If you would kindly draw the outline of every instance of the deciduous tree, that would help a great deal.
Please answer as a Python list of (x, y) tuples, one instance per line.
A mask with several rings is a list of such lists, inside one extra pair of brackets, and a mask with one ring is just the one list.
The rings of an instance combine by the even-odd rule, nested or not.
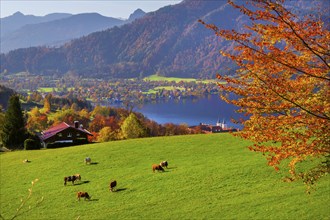
[[(226, 101), (240, 107), (240, 111), (249, 116), (247, 120), (242, 121), (245, 130), (236, 134), (255, 143), (249, 149), (262, 153), (267, 156), (268, 164), (278, 170), (282, 160), (289, 160), (289, 170), (292, 175), (292, 180), (302, 176), (306, 183), (312, 184), (318, 178), (329, 172), (330, 164), (329, 160), (330, 146), (330, 108), (329, 95), (330, 77), (329, 73), (330, 69), (330, 41), (329, 23), (323, 23), (322, 18), (328, 21), (329, 6), (314, 8), (312, 12), (303, 14), (294, 12), (290, 9), (286, 8), (284, 0), (256, 0), (243, 5), (238, 5), (232, 2), (228, 2), (250, 18), (251, 23), (245, 27), (245, 32), (241, 33), (234, 30), (224, 30), (214, 25), (200, 21), (208, 28), (214, 31), (216, 35), (223, 39), (236, 43), (233, 51), (221, 51), (222, 55), (231, 58), (238, 66), (237, 75), (234, 77), (227, 74), (218, 74), (218, 78), (227, 82), (226, 84), (218, 84), (222, 91), (221, 97)], [(318, 166), (314, 168), (310, 167), (306, 170), (297, 170), (297, 163), (311, 159), (319, 160)]]
[(62, 111), (58, 111), (54, 114), (53, 115), (53, 125), (55, 125), (59, 124), (63, 122), (65, 122), (72, 125), (73, 123), (74, 125), (74, 121), (80, 121), (78, 113), (74, 111), (71, 109), (62, 109)]
[(40, 112), (39, 108), (37, 107), (36, 107), (32, 109), (31, 110), (28, 115), (27, 125), (27, 129), (32, 132), (36, 132), (37, 131), (39, 132), (47, 128), (48, 124), (47, 125), (48, 119), (48, 118), (46, 114)]
[(124, 121), (121, 127), (122, 133), (124, 138), (130, 139), (131, 138), (135, 138), (146, 137), (147, 133), (145, 128), (139, 120), (134, 113), (130, 113), (130, 114)]
[(108, 107), (106, 107), (98, 105), (96, 106), (95, 107), (91, 113), (91, 116), (94, 117), (97, 115), (100, 115), (105, 116), (105, 117), (110, 115), (110, 108)]
[(53, 95), (49, 94), (44, 98), (44, 111), (45, 113), (49, 113), (51, 110), (51, 102), (52, 96)]
[(112, 140), (116, 140), (117, 138), (117, 133), (114, 129), (113, 131), (110, 127), (105, 127), (101, 129), (98, 135), (97, 140), (99, 142), (107, 142)]

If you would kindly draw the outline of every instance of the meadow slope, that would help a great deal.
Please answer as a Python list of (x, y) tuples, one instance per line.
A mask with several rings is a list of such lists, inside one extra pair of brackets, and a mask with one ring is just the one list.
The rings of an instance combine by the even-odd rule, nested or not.
[[(33, 188), (33, 195), (16, 219), (109, 219), (113, 218), (118, 219), (330, 219), (330, 210), (328, 205), (330, 200), (330, 192), (329, 175), (322, 179), (318, 184), (316, 190), (309, 195), (305, 193), (305, 187), (301, 182), (293, 183), (286, 183), (281, 180), (284, 170), (276, 173), (273, 168), (266, 166), (266, 159), (259, 154), (251, 152), (246, 148), (249, 143), (238, 138), (233, 137), (229, 134), (214, 134), (210, 135), (197, 135), (150, 138), (129, 140), (94, 144), (65, 148), (34, 151), (20, 151), (0, 154), (1, 175), (0, 191), (1, 207), (1, 215), (6, 219), (11, 218), (20, 204), (20, 199), (27, 196), (32, 180), (39, 179)], [(75, 185), (70, 184), (63, 186), (63, 177), (80, 172), (83, 180)], [(168, 160), (169, 168), (163, 173), (153, 173), (150, 166), (154, 163), (158, 163), (163, 160)], [(77, 201), (75, 195), (77, 191), (87, 191), (92, 197), (91, 201)], [(108, 183), (113, 179), (118, 180), (117, 192), (109, 192)], [(95, 164), (85, 165), (83, 161), (86, 156), (90, 156)], [(43, 201), (36, 206), (36, 201), (43, 197)], [(21, 162), (27, 158), (32, 162), (28, 163)]]

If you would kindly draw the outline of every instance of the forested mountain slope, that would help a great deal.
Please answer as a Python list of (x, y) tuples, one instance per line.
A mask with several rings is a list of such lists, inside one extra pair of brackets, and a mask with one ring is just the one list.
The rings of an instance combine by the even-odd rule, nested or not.
[(15, 50), (1, 56), (1, 72), (11, 73), (25, 71), (35, 74), (64, 74), (70, 71), (83, 76), (106, 78), (116, 77), (121, 78), (141, 77), (157, 73), (161, 75), (168, 76), (203, 78), (214, 78), (216, 73), (227, 70), (230, 65), (219, 53), (219, 49), (232, 49), (231, 45), (222, 41), (197, 21), (201, 19), (208, 23), (215, 23), (219, 28), (232, 29), (241, 29), (248, 20), (239, 11), (228, 5), (226, 1), (216, 1), (184, 0), (180, 4), (164, 7), (154, 12), (148, 13), (143, 17), (125, 25), (94, 33), (70, 42), (58, 48), (35, 47)]
[(64, 74), (69, 71), (74, 71), (81, 75), (100, 77), (119, 77), (126, 78), (159, 73), (168, 76), (199, 77), (212, 77), (219, 68), (222, 61), (218, 53), (219, 48), (222, 42), (218, 42), (211, 32), (198, 23), (198, 19), (202, 19), (208, 22), (212, 22), (228, 28), (234, 28), (241, 25), (238, 11), (227, 5), (226, 1), (183, 1), (182, 3), (162, 8), (155, 12), (151, 12), (129, 24), (92, 34), (70, 42), (59, 48), (36, 47), (16, 50), (1, 55), (1, 72), (6, 71), (10, 73), (14, 72), (27, 71), (37, 74), (50, 74), (57, 73)]

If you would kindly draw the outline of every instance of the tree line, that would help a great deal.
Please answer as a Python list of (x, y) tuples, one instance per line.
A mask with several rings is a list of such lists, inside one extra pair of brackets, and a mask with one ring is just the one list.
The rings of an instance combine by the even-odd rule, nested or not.
[[(83, 78), (78, 76), (74, 72), (70, 72), (63, 76), (55, 76), (51, 77), (34, 75), (27, 73), (16, 74), (15, 76), (6, 75), (2, 77), (2, 84), (18, 92), (26, 94), (25, 97), (34, 96), (35, 98), (36, 93), (40, 93), (39, 96), (46, 93), (51, 93), (57, 96), (73, 96), (82, 99), (89, 100), (94, 103), (101, 104), (111, 104), (115, 102), (120, 102), (127, 101), (137, 103), (156, 102), (160, 100), (175, 99), (181, 99), (193, 97), (199, 97), (208, 94), (214, 94), (219, 92), (219, 88), (216, 84), (216, 80), (213, 82), (193, 81), (189, 82), (183, 80), (178, 82), (172, 81), (152, 81), (152, 80), (136, 78), (132, 79), (105, 79)], [(42, 91), (43, 87), (49, 88), (52, 91)], [(40, 101), (40, 99), (32, 99), (32, 101)]]
[(10, 149), (23, 149), (27, 139), (32, 140), (39, 146), (38, 141), (38, 134), (44, 130), (64, 122), (73, 125), (75, 121), (79, 121), (84, 127), (94, 135), (90, 137), (89, 141), (94, 142), (102, 142), (127, 139), (160, 136), (181, 135), (199, 133), (198, 129), (191, 129), (185, 124), (178, 125), (171, 123), (167, 123), (162, 125), (145, 117), (143, 114), (135, 112), (130, 109), (107, 107), (97, 105), (90, 111), (86, 108), (80, 108), (74, 102), (70, 107), (64, 106), (60, 109), (52, 109), (52, 103), (53, 96), (46, 96), (44, 100), (44, 105), (40, 107), (36, 106), (29, 111), (23, 111), (21, 107), (20, 99), (18, 95), (14, 95), (10, 97), (8, 107), (6, 112), (0, 112), (0, 142), (6, 147)]

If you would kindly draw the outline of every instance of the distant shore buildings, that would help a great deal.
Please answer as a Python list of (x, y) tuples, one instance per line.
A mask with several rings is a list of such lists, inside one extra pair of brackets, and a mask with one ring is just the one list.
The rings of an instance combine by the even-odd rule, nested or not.
[(189, 127), (195, 130), (198, 126), (200, 130), (205, 133), (215, 133), (232, 132), (236, 132), (240, 130), (236, 128), (228, 127), (228, 126), (225, 120), (223, 118), (222, 122), (219, 120), (217, 121), (215, 125), (208, 124), (202, 123), (198, 124), (200, 125)]

